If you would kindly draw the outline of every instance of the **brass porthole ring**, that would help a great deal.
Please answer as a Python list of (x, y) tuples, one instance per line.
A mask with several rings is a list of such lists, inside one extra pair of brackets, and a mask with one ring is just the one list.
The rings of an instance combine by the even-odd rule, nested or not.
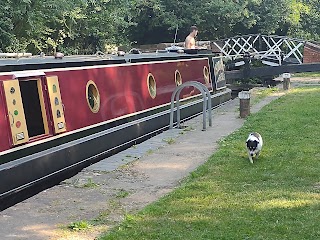
[(203, 69), (203, 74), (206, 85), (207, 84), (211, 83), (210, 82), (210, 75), (209, 70), (207, 66), (204, 66)]
[(93, 113), (97, 113), (99, 111), (100, 107), (100, 96), (99, 91), (96, 84), (91, 80), (89, 80), (86, 86), (86, 97), (88, 105), (90, 109)]
[(175, 73), (175, 80), (176, 86), (178, 86), (182, 84), (182, 78), (181, 74), (179, 70), (176, 70)]
[(152, 99), (153, 97), (153, 100), (156, 96), (156, 81), (154, 76), (150, 73), (149, 73), (147, 77), (147, 84), (149, 93)]

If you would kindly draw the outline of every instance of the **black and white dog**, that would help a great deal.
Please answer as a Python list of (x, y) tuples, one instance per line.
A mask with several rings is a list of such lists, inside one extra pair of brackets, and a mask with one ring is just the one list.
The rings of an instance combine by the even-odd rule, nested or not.
[(246, 145), (250, 162), (253, 163), (253, 157), (255, 156), (257, 159), (259, 155), (261, 150), (262, 150), (263, 142), (262, 138), (260, 134), (256, 132), (252, 132), (254, 133), (250, 133), (246, 142)]

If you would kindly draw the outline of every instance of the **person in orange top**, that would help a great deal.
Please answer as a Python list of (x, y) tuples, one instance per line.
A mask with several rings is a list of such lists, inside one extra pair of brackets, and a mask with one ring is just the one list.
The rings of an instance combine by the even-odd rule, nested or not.
[(195, 49), (196, 47), (195, 37), (197, 36), (198, 32), (198, 28), (195, 26), (191, 26), (190, 28), (190, 32), (188, 36), (186, 37), (185, 42), (185, 48), (188, 49)]

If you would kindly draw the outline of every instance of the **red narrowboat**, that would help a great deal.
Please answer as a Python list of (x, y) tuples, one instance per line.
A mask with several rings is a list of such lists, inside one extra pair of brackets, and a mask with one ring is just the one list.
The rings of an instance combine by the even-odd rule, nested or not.
[[(113, 153), (143, 140), (164, 129), (168, 128), (170, 100), (172, 94), (176, 87), (184, 82), (195, 81), (203, 83), (212, 93), (212, 102), (214, 106), (230, 99), (231, 94), (225, 85), (223, 62), (220, 57), (209, 54), (148, 53), (144, 54), (129, 54), (122, 56), (108, 56), (103, 58), (96, 56), (74, 56), (57, 59), (53, 57), (35, 57), (14, 59), (0, 58), (0, 179), (2, 183), (0, 189), (1, 209), (13, 204), (19, 194), (24, 198), (28, 197), (28, 190), (34, 185), (41, 189), (56, 183), (76, 171)], [(181, 97), (186, 100), (198, 99), (194, 101), (186, 101), (182, 110), (182, 117), (187, 118), (201, 111), (201, 102), (197, 97), (200, 92), (192, 87), (187, 87), (182, 90)]]

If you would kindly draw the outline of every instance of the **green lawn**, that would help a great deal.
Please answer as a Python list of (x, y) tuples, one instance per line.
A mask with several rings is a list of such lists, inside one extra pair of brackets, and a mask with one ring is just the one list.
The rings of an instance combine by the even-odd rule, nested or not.
[(295, 72), (294, 77), (320, 77), (320, 72), (306, 72), (302, 73), (296, 73)]
[[(211, 156), (208, 162), (200, 167), (187, 178), (178, 189), (135, 215), (128, 215), (123, 223), (112, 231), (101, 238), (102, 239), (193, 239), (277, 239), (298, 239), (320, 239), (320, 106), (320, 88), (301, 88), (292, 90), (285, 96), (265, 107), (258, 113), (250, 116), (242, 128), (221, 141), (219, 150)], [(244, 144), (249, 131), (257, 131), (261, 133), (264, 139), (264, 146), (260, 158), (252, 166), (248, 161)]]

